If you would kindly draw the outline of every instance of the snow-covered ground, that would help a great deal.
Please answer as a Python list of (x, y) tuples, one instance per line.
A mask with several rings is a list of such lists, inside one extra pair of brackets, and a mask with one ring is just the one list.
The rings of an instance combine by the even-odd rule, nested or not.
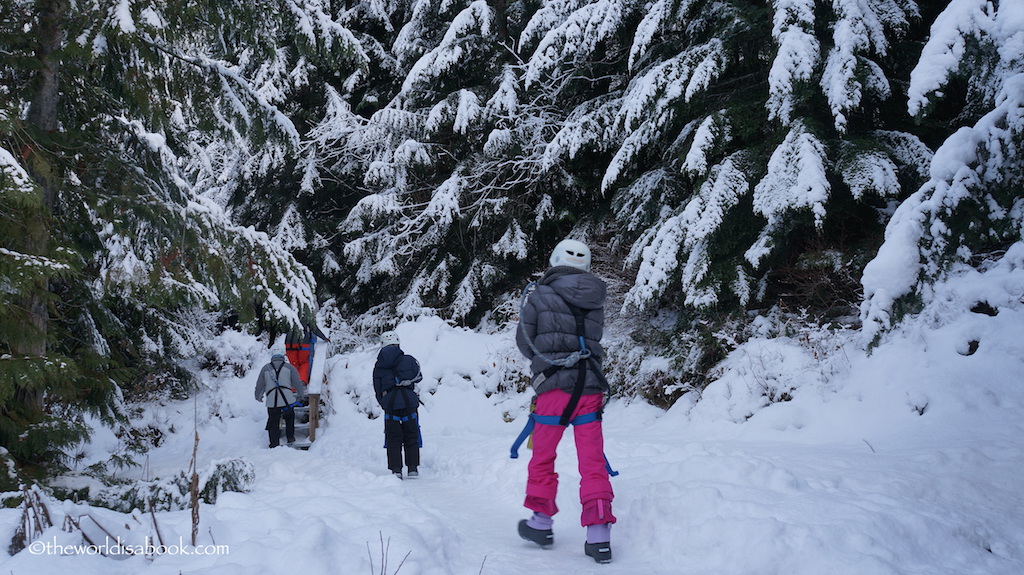
[[(584, 555), (571, 430), (560, 448), (561, 489), (553, 550), (542, 550), (517, 538), (514, 525), (528, 513), (522, 506), (527, 458), (509, 459), (509, 446), (523, 425), (529, 395), (499, 391), (499, 384), (518, 364), (510, 332), (489, 335), (450, 327), (436, 318), (399, 325), (404, 350), (420, 358), (424, 371), (422, 421), (424, 443), (421, 479), (400, 481), (386, 471), (381, 420), (367, 417), (375, 409), (369, 376), (377, 347), (333, 357), (325, 366), (333, 412), (310, 451), (266, 448), (264, 405), (252, 400), (253, 374), (213, 381), (198, 401), (166, 406), (158, 416), (174, 423), (177, 432), (149, 456), (147, 468), (127, 471), (129, 475), (169, 476), (187, 468), (192, 450), (194, 413), (199, 413), (199, 468), (219, 459), (242, 457), (252, 463), (257, 477), (251, 493), (223, 493), (215, 504), (201, 506), (199, 542), (207, 556), (175, 554), (117, 560), (53, 547), (81, 543), (81, 534), (60, 530), (64, 514), (103, 517), (115, 531), (127, 523), (144, 532), (153, 524), (148, 514), (125, 515), (50, 501), (55, 524), (36, 545), (0, 562), (4, 574), (169, 574), (263, 575), (607, 573), (753, 575), (1024, 574), (1024, 379), (1024, 313), (1007, 307), (994, 317), (970, 312), (970, 297), (946, 301), (941, 321), (916, 321), (868, 356), (854, 344), (857, 334), (752, 339), (732, 354), (700, 402), (682, 401), (666, 412), (639, 401), (611, 400), (606, 412), (607, 456), (621, 474), (613, 480), (618, 523), (613, 530), (614, 563), (600, 566)], [(189, 510), (155, 514), (164, 542), (189, 544), (192, 520)], [(1, 510), (0, 535), (12, 534), (21, 510)], [(768, 404), (763, 397), (787, 391), (793, 399)], [(253, 371), (269, 358), (266, 350), (258, 350)], [(971, 339), (979, 342), (977, 352), (967, 356)]]

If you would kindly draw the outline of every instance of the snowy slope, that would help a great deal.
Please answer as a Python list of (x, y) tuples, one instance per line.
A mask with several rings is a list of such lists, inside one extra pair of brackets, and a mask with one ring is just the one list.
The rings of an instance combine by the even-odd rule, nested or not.
[[(448, 574), (593, 573), (802, 575), (885, 574), (1015, 575), (1024, 572), (1021, 479), (1024, 475), (1024, 336), (1024, 313), (1006, 307), (994, 318), (951, 306), (944, 321), (910, 326), (869, 356), (856, 347), (857, 333), (814, 342), (810, 337), (752, 339), (732, 354), (700, 403), (681, 402), (667, 413), (640, 402), (611, 401), (606, 414), (607, 454), (621, 475), (613, 479), (619, 523), (613, 531), (614, 563), (601, 566), (583, 555), (584, 530), (579, 527), (573, 444), (567, 439), (560, 448), (561, 491), (554, 549), (542, 550), (517, 538), (514, 525), (527, 514), (522, 504), (527, 459), (509, 460), (508, 448), (523, 423), (528, 394), (495, 393), (503, 375), (516, 368), (511, 332), (489, 335), (452, 328), (433, 318), (398, 326), (404, 349), (420, 358), (424, 368), (422, 423), (425, 444), (421, 479), (400, 481), (386, 472), (381, 421), (367, 416), (374, 408), (369, 376), (376, 347), (332, 358), (324, 365), (334, 411), (311, 450), (266, 449), (263, 406), (251, 398), (254, 371), (242, 378), (214, 381), (200, 399), (221, 415), (215, 418), (189, 401), (164, 414), (180, 420), (179, 431), (150, 456), (148, 474), (159, 476), (185, 469), (191, 456), (193, 411), (200, 413), (200, 463), (241, 456), (253, 463), (258, 479), (251, 493), (224, 493), (215, 505), (202, 505), (199, 543), (225, 545), (228, 551), (205, 556), (174, 554), (118, 560), (94, 556), (21, 553), (0, 560), (0, 572), (14, 574), (304, 574)], [(189, 511), (156, 514), (164, 540), (190, 542)], [(56, 524), (40, 542), (80, 543), (80, 535), (59, 530), (63, 514), (79, 515), (89, 510), (75, 504), (50, 502)], [(793, 400), (766, 405), (761, 390), (774, 387), (790, 390)], [(0, 528), (12, 533), (20, 510), (2, 510)], [(131, 523), (130, 516), (92, 510), (92, 514)], [(965, 357), (967, 339), (980, 340), (977, 353)]]

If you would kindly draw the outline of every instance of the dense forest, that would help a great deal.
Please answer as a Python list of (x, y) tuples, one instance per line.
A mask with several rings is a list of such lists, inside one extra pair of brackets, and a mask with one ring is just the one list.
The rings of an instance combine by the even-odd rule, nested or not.
[[(958, 266), (985, 267), (1022, 239), (1024, 216), (1024, 8), (1011, 0), (770, 0), (231, 0), (7, 0), (0, 7), (0, 445), (24, 474), (58, 470), (68, 448), (87, 434), (86, 413), (116, 426), (138, 397), (186, 397), (196, 386), (180, 362), (209, 354), (206, 344), (219, 329), (281, 333), (318, 317), (344, 344), (372, 335), (402, 319), (431, 315), (483, 330), (514, 320), (520, 291), (562, 237), (580, 238), (595, 247), (595, 271), (611, 284), (619, 333), (609, 377), (619, 390), (667, 406), (682, 390), (702, 387), (709, 368), (743, 337), (753, 317), (784, 314), (811, 323), (862, 328), (871, 345), (930, 294), (928, 285)], [(671, 371), (635, 377), (644, 357), (667, 357)]]

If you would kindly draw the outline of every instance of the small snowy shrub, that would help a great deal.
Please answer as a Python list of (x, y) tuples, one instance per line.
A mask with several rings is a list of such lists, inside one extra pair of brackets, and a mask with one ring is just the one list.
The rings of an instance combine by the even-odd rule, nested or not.
[(230, 377), (242, 377), (252, 369), (255, 359), (253, 354), (258, 350), (252, 343), (252, 338), (233, 332), (226, 332), (214, 339), (199, 357), (199, 367), (217, 378)]
[[(90, 504), (127, 513), (134, 509), (147, 510), (151, 507), (157, 511), (183, 510), (190, 506), (190, 476), (183, 471), (172, 477), (150, 481), (139, 481), (117, 485), (103, 489), (90, 499)], [(221, 493), (228, 491), (239, 492), (249, 492), (255, 483), (256, 476), (254, 466), (248, 460), (237, 458), (212, 462), (204, 472), (200, 473), (199, 488), (200, 497), (206, 504), (214, 504)]]
[[(668, 408), (684, 395), (690, 393), (698, 395), (710, 382), (708, 372), (738, 344), (727, 334), (740, 331), (733, 316), (726, 314), (693, 316), (689, 320), (675, 319), (676, 327), (664, 326), (658, 328), (653, 325), (668, 320), (654, 318), (644, 327), (634, 331), (623, 344), (609, 344), (609, 359), (605, 367), (614, 394), (626, 397), (641, 397), (656, 405)], [(723, 326), (734, 326), (727, 329)]]
[(247, 459), (235, 458), (215, 462), (208, 467), (206, 472), (200, 476), (200, 495), (206, 503), (215, 503), (221, 493), (228, 492), (238, 492), (243, 493), (251, 491), (256, 479), (255, 468)]

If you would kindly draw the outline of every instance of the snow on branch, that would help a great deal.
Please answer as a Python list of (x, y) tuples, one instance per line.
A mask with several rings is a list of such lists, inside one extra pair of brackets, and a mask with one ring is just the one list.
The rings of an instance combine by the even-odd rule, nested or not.
[(601, 184), (601, 191), (606, 192), (615, 184), (634, 160), (648, 145), (659, 140), (663, 132), (663, 125), (671, 119), (673, 114), (668, 113), (656, 116), (649, 120), (644, 122), (627, 136), (610, 162)]
[[(936, 19), (919, 62), (912, 73), (907, 105), (911, 114), (925, 114), (942, 97), (941, 90), (952, 74), (965, 74), (972, 78), (985, 78), (987, 91), (993, 92), (992, 108), (972, 126), (959, 129), (942, 144), (931, 159), (930, 180), (898, 208), (886, 228), (885, 240), (875, 258), (866, 266), (862, 281), (865, 297), (860, 311), (868, 341), (893, 325), (897, 300), (915, 294), (927, 298), (926, 287), (958, 266), (970, 265), (975, 246), (964, 239), (968, 235), (985, 236), (985, 242), (1019, 240), (1024, 234), (1024, 204), (1013, 195), (999, 194), (1004, 189), (1019, 190), (1024, 183), (1024, 152), (1024, 3), (1003, 1), (997, 5), (987, 0), (953, 0)], [(974, 213), (970, 230), (957, 226), (956, 216), (967, 209)]]
[(450, 309), (452, 317), (459, 319), (466, 317), (476, 305), (481, 286), (489, 285), (498, 274), (498, 270), (493, 266), (476, 259), (473, 263), (466, 275), (460, 282), (455, 291), (455, 297)]
[(813, 212), (816, 226), (821, 227), (825, 214), (825, 206), (831, 187), (826, 175), (826, 149), (819, 139), (799, 123), (792, 128), (784, 140), (775, 150), (769, 160), (767, 173), (755, 187), (753, 201), (755, 212), (764, 216), (770, 225), (779, 221), (786, 212), (806, 208)]
[(344, 139), (364, 123), (361, 117), (353, 113), (349, 104), (334, 87), (328, 84), (324, 86), (327, 103), (324, 118), (311, 130), (307, 134), (307, 139), (323, 146)]
[(47, 277), (60, 272), (70, 271), (71, 267), (67, 264), (47, 257), (35, 255), (27, 254), (5, 248), (0, 247), (0, 255), (7, 259), (12, 268), (16, 268), (21, 274), (30, 273), (32, 277)]
[(608, 145), (605, 126), (611, 125), (621, 105), (620, 99), (613, 96), (606, 96), (593, 99), (575, 108), (564, 122), (559, 130), (547, 145), (543, 153), (542, 166), (546, 169), (556, 165), (562, 157), (573, 159), (581, 151), (590, 146), (602, 149)]
[(691, 250), (698, 242), (702, 242), (716, 232), (726, 218), (728, 211), (738, 204), (739, 200), (749, 192), (750, 184), (743, 168), (746, 152), (737, 152), (713, 168), (697, 193), (688, 203), (682, 213), (686, 221), (687, 235), (684, 247)]
[(295, 18), (295, 26), (300, 34), (310, 45), (315, 46), (322, 44), (329, 51), (336, 43), (362, 67), (369, 62), (369, 57), (364, 51), (361, 44), (348, 28), (333, 19), (330, 14), (332, 9), (329, 2), (322, 0), (286, 0), (285, 4)]
[(636, 232), (642, 229), (646, 229), (653, 219), (660, 215), (661, 207), (664, 201), (663, 196), (667, 187), (671, 185), (673, 174), (663, 168), (648, 171), (641, 175), (630, 185), (619, 191), (613, 199), (613, 208), (615, 212), (615, 219), (626, 232)]
[(769, 98), (767, 104), (770, 119), (778, 119), (785, 125), (789, 125), (794, 105), (794, 82), (810, 80), (819, 60), (820, 45), (813, 34), (814, 24), (814, 0), (773, 0), (774, 11), (772, 35), (779, 47), (769, 72)]
[(881, 69), (864, 55), (887, 55), (888, 43), (885, 33), (887, 27), (901, 29), (909, 25), (909, 17), (918, 16), (917, 5), (912, 1), (880, 0), (869, 2), (862, 0), (833, 0), (832, 5), (838, 17), (833, 26), (833, 46), (829, 52), (821, 83), (833, 114), (835, 127), (839, 132), (844, 132), (846, 127), (846, 114), (860, 105), (865, 87), (861, 79), (862, 74), (867, 77), (868, 87), (887, 97), (889, 93), (889, 85)]
[[(680, 101), (689, 102), (694, 95), (704, 89), (723, 72), (726, 60), (724, 49), (720, 40), (715, 39), (685, 51), (653, 67), (641, 76), (633, 80), (623, 96), (613, 124), (609, 125), (603, 137), (618, 136), (623, 138), (603, 177), (601, 191), (608, 191), (622, 176), (626, 170), (645, 149), (662, 138), (666, 125), (670, 124), (674, 116), (673, 108)], [(595, 137), (594, 131), (583, 135)], [(581, 148), (578, 144), (570, 149)]]
[(491, 34), (493, 10), (485, 0), (476, 0), (454, 18), (448, 27), (439, 45), (429, 51), (417, 60), (404, 81), (401, 89), (403, 93), (413, 92), (417, 86), (427, 85), (442, 77), (468, 56), (465, 44), (467, 38), (475, 36), (486, 37)]
[(460, 198), (467, 184), (466, 179), (456, 172), (436, 189), (426, 207), (418, 217), (426, 218), (440, 229), (438, 237), (452, 225), (461, 216), (460, 203)]
[[(931, 27), (929, 39), (922, 51), (920, 59), (911, 74), (908, 92), (908, 110), (911, 115), (917, 115), (934, 102), (933, 96), (942, 97), (938, 92), (947, 82), (950, 76), (960, 70), (969, 54), (969, 43), (995, 30), (994, 7), (990, 0), (953, 0), (936, 19)], [(1020, 10), (1020, 2), (1002, 2), (1004, 9), (1009, 11)]]
[(383, 193), (381, 194), (369, 194), (359, 200), (339, 226), (339, 231), (348, 232), (360, 232), (365, 230), (369, 222), (382, 218), (389, 218), (397, 216), (403, 212), (404, 208), (394, 193)]
[(641, 61), (655, 43), (654, 38), (662, 30), (670, 16), (680, 16), (688, 8), (692, 1), (686, 0), (679, 2), (679, 8), (674, 12), (670, 11), (672, 0), (657, 0), (648, 10), (638, 26), (631, 45), (628, 63), (629, 68), (632, 72), (637, 63)]
[(484, 113), (486, 117), (491, 118), (499, 116), (510, 116), (516, 113), (520, 107), (519, 96), (519, 84), (518, 77), (515, 70), (512, 66), (506, 66), (502, 72), (498, 87), (486, 103)]
[(624, 308), (644, 309), (655, 302), (666, 290), (678, 272), (685, 303), (698, 308), (712, 305), (718, 301), (718, 282), (708, 276), (710, 262), (708, 251), (712, 236), (717, 233), (729, 212), (749, 192), (750, 186), (743, 169), (745, 152), (738, 152), (712, 168), (699, 190), (679, 212), (666, 218), (659, 224), (651, 227), (632, 247), (628, 260), (640, 262), (634, 285), (625, 296)]
[(899, 165), (915, 168), (922, 179), (927, 179), (929, 175), (928, 167), (933, 157), (933, 152), (916, 135), (905, 132), (878, 130), (873, 133), (875, 140), (885, 146), (888, 151)]
[(431, 43), (431, 37), (432, 27), (429, 23), (434, 19), (444, 17), (451, 3), (444, 0), (410, 0), (408, 9), (411, 13), (407, 21), (398, 34), (391, 47), (391, 51), (395, 56), (399, 64), (404, 67), (417, 60), (436, 45)]
[(224, 62), (212, 58), (187, 54), (171, 46), (152, 38), (145, 34), (141, 34), (140, 38), (152, 47), (163, 52), (173, 58), (193, 65), (205, 70), (218, 78), (223, 91), (222, 96), (232, 103), (232, 107), (248, 124), (252, 121), (247, 107), (243, 103), (244, 98), (252, 101), (256, 106), (286, 137), (290, 144), (298, 148), (301, 138), (293, 123), (280, 109), (273, 105), (241, 75), (236, 68)]
[(632, 81), (622, 99), (622, 106), (618, 113), (617, 121), (625, 132), (629, 132), (649, 117), (655, 117), (662, 114), (671, 106), (680, 101), (688, 102), (699, 92), (706, 88), (723, 72), (727, 59), (721, 40), (714, 39), (706, 43), (692, 47), (657, 65)]
[(872, 192), (880, 197), (897, 197), (901, 189), (898, 174), (899, 166), (887, 155), (879, 150), (852, 150), (839, 163), (838, 168), (844, 181), (850, 188), (852, 196), (856, 199), (860, 199), (866, 194)]
[(568, 66), (587, 61), (591, 58), (600, 44), (614, 37), (622, 26), (623, 20), (636, 9), (635, 3), (629, 0), (596, 0), (578, 8), (572, 12), (561, 22), (546, 33), (528, 61), (524, 77), (524, 83), (527, 88), (541, 81), (542, 77), (561, 66)]
[(531, 16), (519, 38), (519, 44), (524, 50), (528, 50), (547, 35), (550, 31), (563, 24), (568, 16), (587, 4), (589, 0), (548, 0)]
[(684, 159), (683, 167), (686, 172), (696, 176), (702, 176), (707, 173), (709, 162), (709, 154), (715, 148), (728, 141), (729, 137), (730, 125), (724, 109), (717, 113), (710, 115), (704, 119), (696, 129), (691, 146)]
[(295, 203), (288, 204), (288, 206), (278, 225), (273, 238), (276, 243), (283, 247), (286, 251), (293, 252), (307, 249), (309, 247), (304, 233), (305, 227), (302, 214)]
[(4, 185), (4, 192), (9, 193), (13, 191), (24, 194), (35, 193), (36, 186), (27, 172), (10, 152), (0, 145), (0, 184)]
[(501, 238), (493, 245), (491, 249), (496, 255), (510, 257), (517, 260), (525, 260), (528, 255), (528, 238), (521, 228), (518, 222), (513, 220)]
[(450, 127), (454, 132), (467, 135), (483, 116), (483, 111), (478, 96), (470, 90), (461, 89), (433, 107), (428, 115), (425, 127), (427, 134), (435, 134), (445, 127)]

